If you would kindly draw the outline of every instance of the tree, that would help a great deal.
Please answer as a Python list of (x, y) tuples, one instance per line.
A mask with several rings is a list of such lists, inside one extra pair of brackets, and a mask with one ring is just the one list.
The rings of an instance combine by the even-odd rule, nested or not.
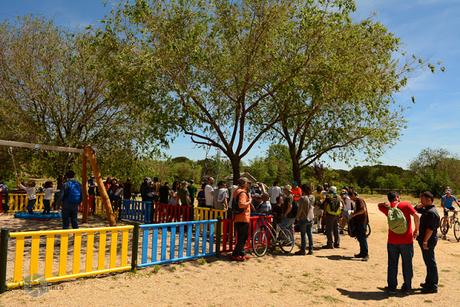
[[(37, 143), (76, 147), (82, 147), (88, 144), (95, 146), (100, 154), (109, 155), (113, 149), (125, 149), (135, 154), (141, 145), (150, 143), (148, 137), (151, 130), (143, 121), (144, 112), (139, 108), (130, 106), (122, 99), (108, 91), (108, 83), (104, 76), (103, 67), (96, 57), (91, 41), (87, 35), (68, 33), (58, 28), (51, 22), (40, 18), (24, 17), (13, 24), (6, 22), (0, 24), (0, 120), (9, 124), (3, 125), (0, 136), (20, 140)], [(71, 167), (77, 157), (45, 152), (41, 158), (43, 164), (50, 165), (50, 169), (44, 169), (45, 173), (56, 176)]]
[[(162, 92), (177, 116), (176, 121), (182, 132), (191, 137), (193, 142), (221, 150), (230, 160), (235, 183), (239, 176), (241, 161), (280, 119), (280, 114), (263, 112), (280, 88), (311, 73), (310, 63), (317, 54), (317, 47), (325, 38), (323, 34), (324, 23), (334, 23), (338, 11), (347, 10), (355, 4), (351, 1), (345, 0), (323, 1), (295, 1), (257, 0), (235, 1), (221, 0), (155, 1), (139, 0), (122, 4), (104, 22), (106, 28), (96, 31), (103, 59), (112, 70), (110, 74), (118, 83), (112, 82), (117, 89), (141, 87), (145, 91), (152, 94)], [(150, 106), (156, 105), (153, 99)]]

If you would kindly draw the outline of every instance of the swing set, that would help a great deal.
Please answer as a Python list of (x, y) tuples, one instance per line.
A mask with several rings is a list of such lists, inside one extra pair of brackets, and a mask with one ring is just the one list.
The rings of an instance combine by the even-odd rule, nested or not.
[(0, 146), (5, 146), (9, 148), (8, 151), (12, 157), (14, 170), (16, 174), (16, 178), (18, 178), (18, 174), (12, 150), (13, 147), (32, 149), (38, 151), (43, 150), (48, 151), (63, 152), (78, 154), (82, 155), (82, 165), (81, 174), (82, 178), (83, 212), (83, 216), (82, 220), (84, 224), (87, 222), (89, 210), (87, 178), (87, 162), (89, 161), (91, 169), (96, 179), (103, 205), (105, 209), (107, 221), (109, 222), (110, 226), (116, 226), (116, 220), (113, 212), (108, 194), (103, 183), (103, 180), (98, 166), (96, 160), (96, 154), (94, 149), (89, 146), (85, 146), (83, 149), (79, 148), (45, 145), (20, 142), (4, 140), (0, 140)]

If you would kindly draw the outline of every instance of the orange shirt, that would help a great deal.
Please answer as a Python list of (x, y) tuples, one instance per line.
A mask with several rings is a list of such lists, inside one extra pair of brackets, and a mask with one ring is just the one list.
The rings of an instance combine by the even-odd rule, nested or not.
[(296, 188), (293, 187), (291, 190), (291, 193), (293, 197), (293, 199), (295, 202), (299, 201), (302, 195), (302, 190), (299, 186)]
[(240, 222), (249, 223), (250, 221), (251, 201), (249, 197), (248, 193), (245, 189), (238, 188), (238, 189), (234, 191), (232, 198), (239, 197), (238, 204), (240, 209), (246, 209), (242, 213), (234, 215), (234, 222)]

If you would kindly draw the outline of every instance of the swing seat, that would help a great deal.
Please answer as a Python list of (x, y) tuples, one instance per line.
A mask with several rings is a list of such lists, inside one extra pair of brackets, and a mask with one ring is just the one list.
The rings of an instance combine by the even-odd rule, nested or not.
[(57, 212), (51, 212), (50, 214), (36, 213), (30, 214), (27, 212), (18, 212), (14, 214), (15, 219), (16, 218), (25, 219), (36, 220), (40, 220), (40, 221), (44, 220), (57, 219), (61, 219), (62, 217), (61, 213)]

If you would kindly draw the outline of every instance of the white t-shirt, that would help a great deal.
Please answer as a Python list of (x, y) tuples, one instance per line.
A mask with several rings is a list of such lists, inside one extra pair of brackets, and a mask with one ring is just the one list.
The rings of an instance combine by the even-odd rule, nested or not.
[(53, 188), (45, 188), (44, 191), (44, 200), (51, 200), (53, 198), (54, 192)]
[(268, 193), (270, 197), (270, 202), (271, 204), (275, 204), (277, 202), (276, 199), (281, 195), (282, 191), (280, 187), (278, 186), (272, 186), (271, 188), (270, 186)]
[(36, 198), (36, 191), (35, 187), (27, 187), (21, 184), (20, 183), (19, 187), (24, 190), (26, 191), (27, 195), (29, 200), (35, 200)]
[(207, 184), (205, 187), (205, 203), (207, 207), (214, 207), (214, 189), (211, 185)]
[(348, 211), (353, 209), (353, 203), (349, 196), (345, 196), (347, 197), (344, 197), (343, 202), (343, 210), (347, 212), (348, 212)]

